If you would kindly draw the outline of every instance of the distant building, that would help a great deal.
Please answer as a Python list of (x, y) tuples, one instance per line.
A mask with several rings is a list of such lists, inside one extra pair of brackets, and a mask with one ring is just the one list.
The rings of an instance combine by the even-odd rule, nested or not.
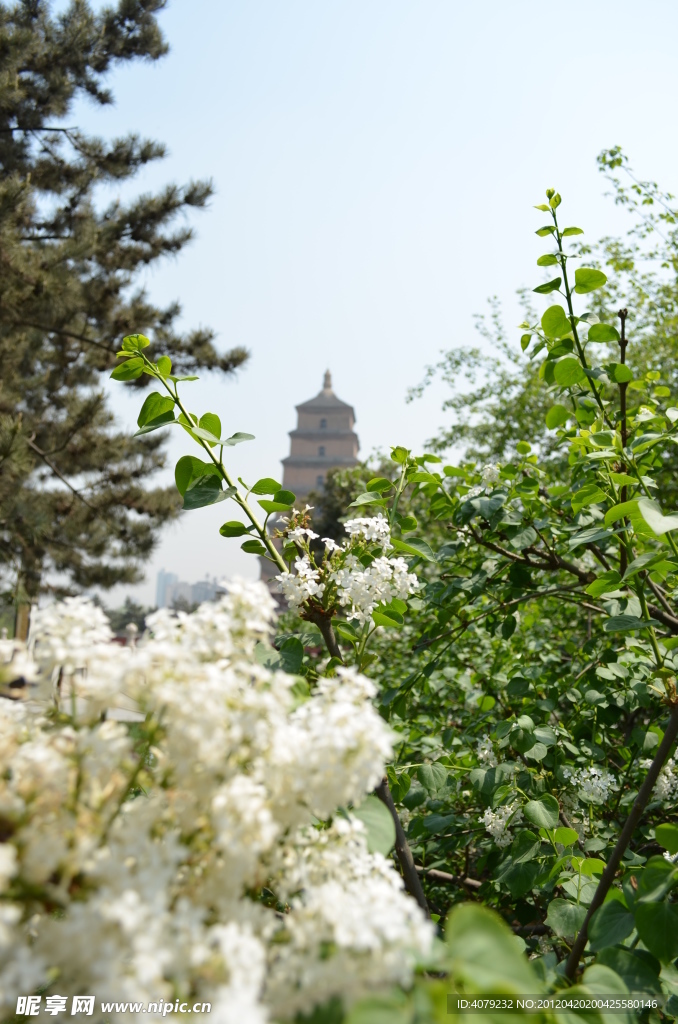
[(215, 579), (206, 579), (196, 583), (191, 586), (191, 602), (199, 604), (204, 602), (213, 601), (224, 591), (223, 587), (217, 583)]
[(157, 574), (156, 593), (156, 608), (165, 607), (170, 603), (167, 599), (167, 588), (172, 585), (178, 583), (178, 577), (175, 573), (167, 572), (163, 569)]
[(291, 444), (290, 455), (283, 459), (283, 487), (295, 493), (298, 499), (304, 498), (312, 491), (322, 490), (329, 469), (340, 467), (352, 467), (358, 463), (359, 439), (354, 431), (355, 417), (354, 408), (337, 397), (332, 389), (331, 373), (325, 372), (323, 388), (315, 397), (297, 406), (298, 420), (296, 428), (290, 432)]
[(157, 607), (171, 607), (175, 602), (179, 601), (192, 605), (216, 600), (224, 591), (224, 587), (214, 579), (206, 579), (193, 584), (178, 579), (177, 575), (162, 570), (158, 573), (157, 580), (156, 601)]

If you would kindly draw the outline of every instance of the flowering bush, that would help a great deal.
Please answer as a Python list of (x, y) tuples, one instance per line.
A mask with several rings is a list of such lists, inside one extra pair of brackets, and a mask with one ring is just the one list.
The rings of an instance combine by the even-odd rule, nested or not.
[(372, 616), (378, 606), (392, 607), (394, 601), (402, 602), (417, 591), (420, 585), (417, 575), (409, 572), (407, 563), (403, 557), (389, 558), (385, 553), (392, 550), (390, 524), (381, 512), (374, 518), (348, 519), (343, 526), (351, 539), (343, 547), (328, 538), (323, 538), (324, 556), (317, 564), (309, 543), (319, 537), (311, 530), (298, 524), (306, 521), (306, 513), (293, 512), (283, 520), (289, 525), (279, 534), (300, 549), (301, 553), (294, 563), (295, 573), (285, 572), (276, 577), (290, 608), (295, 609), (305, 605), (332, 609), (335, 604), (347, 611), (347, 620), (355, 619), (361, 627), (372, 625)]
[[(126, 337), (114, 375), (123, 380), (147, 374), (165, 389), (146, 398), (139, 419), (140, 432), (176, 424), (201, 446), (206, 461), (184, 455), (175, 474), (186, 510), (231, 499), (242, 517), (222, 524), (221, 535), (242, 538), (242, 549), (269, 559), (290, 607), (277, 656), (312, 684), (350, 688), (345, 667), (372, 672), (380, 714), (398, 731), (397, 750), (376, 790), (393, 815), (398, 859), (410, 893), (440, 918), (470, 891), (499, 912), (538, 964), (535, 972), (517, 954), (518, 943), (488, 913), (452, 909), (448, 925), (448, 955), (438, 965), (455, 991), (474, 992), (536, 991), (575, 984), (570, 993), (661, 994), (668, 1016), (678, 1011), (675, 961), (678, 957), (678, 824), (665, 818), (676, 790), (675, 745), (678, 734), (678, 513), (665, 514), (657, 499), (666, 484), (678, 433), (678, 414), (652, 350), (635, 364), (627, 333), (632, 319), (600, 268), (578, 264), (591, 252), (574, 241), (582, 230), (559, 225), (560, 196), (550, 189), (539, 208), (549, 219), (536, 233), (552, 245), (536, 262), (560, 275), (533, 289), (550, 303), (541, 316), (530, 311), (522, 326), (521, 350), (540, 358), (521, 405), (500, 412), (514, 425), (530, 424), (533, 407), (543, 410), (546, 427), (513, 443), (503, 459), (447, 465), (439, 455), (392, 448), (390, 461), (355, 489), (342, 545), (315, 532), (309, 512), (294, 510), (295, 496), (271, 479), (235, 483), (227, 464), (228, 447), (251, 438), (241, 432), (222, 438), (218, 416), (188, 414), (167, 358), (149, 359), (146, 337)], [(439, 988), (429, 979), (390, 996), (402, 1022), (445, 1020)], [(213, 811), (224, 858), (241, 843), (240, 832), (228, 825), (240, 804), (230, 792)], [(317, 791), (310, 771), (297, 788), (286, 778), (293, 808)], [(306, 897), (308, 928), (325, 927), (327, 909)], [(273, 826), (261, 809), (255, 843), (269, 851)], [(372, 931), (347, 924), (341, 934), (363, 934), (370, 945)], [(293, 890), (280, 883), (279, 892), (296, 914)], [(189, 741), (172, 754), (184, 764), (192, 748)], [(633, 263), (616, 255), (609, 261), (624, 271)], [(675, 233), (664, 266), (675, 266)], [(345, 797), (335, 791), (320, 817)], [(381, 1020), (378, 1009), (351, 1020)], [(252, 808), (266, 801), (247, 789)], [(361, 963), (348, 966), (362, 985)], [(362, 792), (378, 780), (362, 776)], [(318, 629), (326, 649), (318, 655)], [(267, 977), (280, 977), (269, 962)], [(580, 295), (592, 307), (579, 310)]]
[(371, 706), (375, 685), (349, 667), (318, 681), (312, 693), (294, 677), (258, 664), (255, 648), (269, 641), (274, 605), (263, 584), (234, 584), (225, 598), (190, 615), (159, 611), (149, 619), (149, 633), (135, 649), (114, 646), (103, 613), (84, 599), (71, 599), (34, 614), (29, 654), (11, 640), (2, 642), (2, 673), (30, 678), (35, 693), (27, 704), (0, 700), (0, 731), (3, 763), (10, 766), (0, 780), (0, 887), (0, 999), (5, 1012), (13, 1013), (18, 996), (37, 989), (65, 996), (93, 992), (100, 999), (143, 1001), (198, 999), (209, 1002), (218, 1022), (288, 1020), (336, 995), (348, 1006), (371, 989), (406, 980), (430, 947), (433, 930), (384, 855), (369, 852), (365, 825), (346, 808), (359, 804), (380, 779), (392, 749), (391, 730)]

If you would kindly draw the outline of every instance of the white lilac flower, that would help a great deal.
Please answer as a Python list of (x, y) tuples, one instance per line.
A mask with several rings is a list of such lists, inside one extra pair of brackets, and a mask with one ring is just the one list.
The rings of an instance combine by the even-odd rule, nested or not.
[(285, 597), (291, 608), (298, 607), (310, 598), (316, 597), (321, 598), (325, 589), (325, 584), (320, 581), (320, 570), (313, 568), (307, 555), (295, 561), (296, 574), (285, 572), (276, 576), (280, 591)]
[(497, 761), (492, 742), (488, 736), (478, 742), (476, 749), (478, 760), (482, 763), (492, 767), (497, 765)]
[(589, 766), (573, 770), (567, 767), (563, 769), (563, 774), (578, 791), (578, 798), (584, 803), (604, 804), (609, 798), (612, 792), (619, 789), (615, 776), (607, 770), (596, 766)]
[(496, 809), (486, 808), (481, 820), (487, 831), (494, 841), (496, 846), (502, 848), (510, 845), (513, 839), (509, 826), (517, 825), (522, 819), (522, 813), (516, 800), (514, 802), (500, 806)]
[(329, 577), (337, 586), (338, 600), (341, 606), (349, 608), (349, 618), (355, 618), (361, 623), (367, 622), (377, 606), (382, 603), (388, 603), (395, 598), (404, 599), (416, 592), (420, 585), (416, 575), (408, 572), (407, 564), (403, 558), (390, 559), (383, 556), (376, 559), (368, 566), (364, 567), (355, 559), (351, 562), (348, 558), (342, 567), (332, 572)]
[(487, 488), (498, 482), (500, 474), (500, 466), (497, 464), (486, 464), (481, 471), (481, 478), (483, 485)]
[(389, 550), (392, 546), (390, 542), (390, 524), (380, 511), (376, 517), (370, 518), (358, 518), (346, 521), (344, 527), (351, 538), (363, 536), (367, 542), (376, 542), (385, 550)]
[[(678, 792), (678, 774), (676, 760), (674, 757), (668, 759), (659, 774), (653, 790), (653, 798), (664, 802), (669, 800), (673, 801)], [(640, 766), (646, 770), (651, 766), (652, 762), (650, 759), (646, 759), (641, 762)]]
[(311, 540), (317, 539), (319, 535), (310, 529), (302, 527), (295, 527), (287, 532), (287, 539), (294, 542), (303, 542), (305, 537)]
[(340, 545), (335, 542), (332, 538), (327, 538), (322, 538), (322, 541), (328, 551), (331, 553), (342, 550)]
[[(363, 823), (335, 816), (333, 826), (317, 831), (315, 821), (330, 818), (338, 806), (358, 806), (380, 778), (392, 753), (392, 735), (373, 705), (374, 684), (350, 668), (318, 682), (311, 697), (299, 705), (292, 677), (257, 664), (255, 648), (273, 629), (273, 601), (262, 584), (231, 583), (226, 597), (189, 615), (162, 610), (149, 618), (149, 629), (136, 648), (121, 649), (105, 640), (109, 635), (97, 609), (83, 601), (52, 606), (34, 617), (31, 641), (37, 678), (57, 672), (60, 682), (47, 706), (0, 701), (0, 757), (13, 771), (0, 775), (0, 814), (14, 829), (0, 849), (0, 1011), (10, 1017), (19, 995), (47, 986), (57, 976), (59, 994), (69, 997), (90, 991), (105, 1001), (170, 1001), (185, 993), (211, 1004), (223, 1024), (260, 1024), (310, 1013), (334, 994), (349, 1004), (375, 990), (409, 980), (416, 962), (428, 952), (434, 933), (389, 860), (368, 851)], [(123, 693), (145, 721), (135, 740), (125, 724), (105, 718)], [(307, 591), (323, 587), (310, 563), (299, 560), (295, 580)], [(263, 885), (270, 886), (287, 910), (282, 915), (257, 898)], [(21, 902), (10, 897), (15, 889), (34, 893), (29, 925)], [(399, 569), (382, 567), (391, 587)], [(13, 646), (11, 656), (28, 657), (24, 648)], [(44, 713), (56, 700), (60, 717)]]

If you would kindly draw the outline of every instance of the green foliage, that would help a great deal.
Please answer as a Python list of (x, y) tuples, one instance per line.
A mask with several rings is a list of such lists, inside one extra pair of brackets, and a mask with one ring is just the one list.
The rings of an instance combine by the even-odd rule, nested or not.
[(354, 812), (355, 816), (362, 820), (367, 830), (367, 839), (370, 852), (377, 852), (387, 856), (391, 851), (395, 843), (395, 829), (393, 820), (390, 813), (383, 803), (375, 796), (369, 796)]

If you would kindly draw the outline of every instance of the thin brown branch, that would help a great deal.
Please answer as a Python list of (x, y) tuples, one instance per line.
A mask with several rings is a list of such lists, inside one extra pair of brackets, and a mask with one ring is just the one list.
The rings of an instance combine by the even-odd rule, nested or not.
[(483, 883), (479, 880), (463, 876), (456, 876), (450, 873), (436, 869), (429, 869), (419, 865), (415, 865), (415, 868), (418, 873), (423, 874), (432, 881), (462, 885), (472, 889), (479, 889)]
[(565, 969), (566, 976), (573, 980), (588, 940), (588, 928), (593, 915), (602, 904), (612, 884), (624, 854), (649, 800), (660, 772), (678, 736), (678, 703), (671, 705), (671, 713), (667, 727), (656, 754), (642, 784), (614, 849), (603, 872), (581, 928), (572, 946)]

